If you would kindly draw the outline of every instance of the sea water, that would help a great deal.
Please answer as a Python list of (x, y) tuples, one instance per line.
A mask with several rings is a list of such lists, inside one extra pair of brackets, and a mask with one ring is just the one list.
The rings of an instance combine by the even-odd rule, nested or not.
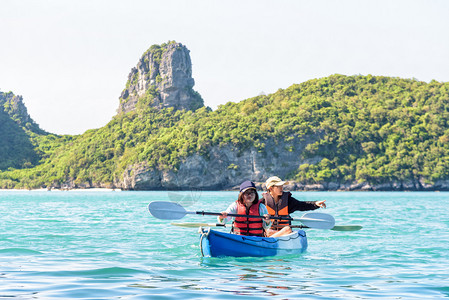
[[(309, 247), (304, 254), (291, 256), (262, 258), (201, 258), (197, 228), (183, 228), (170, 225), (171, 221), (155, 219), (148, 211), (148, 203), (152, 201), (176, 201), (189, 211), (222, 212), (237, 196), (237, 192), (80, 192), (72, 191), (12, 192), (0, 192), (0, 299), (233, 299), (250, 297), (254, 299), (368, 299), (375, 298), (398, 299), (436, 299), (449, 298), (449, 192), (293, 192), (298, 200), (310, 201), (326, 199), (328, 208), (319, 211), (333, 215), (337, 225), (363, 225), (361, 231), (343, 232), (329, 230), (307, 229)], [(216, 222), (215, 216), (186, 215), (180, 222)], [(292, 217), (301, 217), (303, 212), (295, 212)]]

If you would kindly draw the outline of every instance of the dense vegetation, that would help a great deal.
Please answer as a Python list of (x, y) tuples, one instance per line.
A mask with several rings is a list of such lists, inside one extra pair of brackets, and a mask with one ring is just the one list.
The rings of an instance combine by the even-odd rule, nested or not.
[(156, 169), (177, 169), (184, 158), (196, 152), (207, 157), (210, 147), (230, 145), (238, 152), (253, 146), (259, 151), (268, 151), (265, 145), (267, 140), (287, 141), (297, 138), (320, 137), (315, 142), (308, 145), (300, 158), (305, 162), (289, 178), (305, 183), (340, 182), (362, 182), (379, 183), (422, 179), (429, 183), (449, 178), (449, 83), (430, 82), (386, 77), (333, 75), (329, 77), (297, 84), (269, 95), (263, 95), (235, 103), (230, 102), (213, 111), (204, 107), (194, 111), (175, 111), (171, 108), (159, 110), (145, 105), (144, 98), (136, 111), (115, 116), (112, 121), (100, 129), (90, 130), (80, 136), (31, 135), (35, 150), (42, 155), (40, 162), (35, 168), (23, 168), (17, 165), (15, 170), (0, 172), (0, 187), (9, 188), (56, 186), (71, 180), (81, 186), (87, 182), (96, 186), (112, 186), (121, 179), (123, 173), (129, 165), (141, 163)]
[(15, 122), (7, 113), (0, 109), (0, 151), (1, 155), (0, 164), (0, 170), (5, 170), (9, 168), (25, 168), (30, 167), (38, 162), (38, 156), (34, 149), (34, 147), (30, 141), (29, 137), (24, 129)]
[(38, 125), (30, 118), (22, 101), (20, 96), (15, 96), (12, 92), (4, 93), (0, 91), (0, 171), (10, 168), (28, 168), (39, 162), (39, 154), (36, 152), (35, 147), (32, 143), (29, 135), (34, 133), (45, 136), (46, 132), (40, 129)]

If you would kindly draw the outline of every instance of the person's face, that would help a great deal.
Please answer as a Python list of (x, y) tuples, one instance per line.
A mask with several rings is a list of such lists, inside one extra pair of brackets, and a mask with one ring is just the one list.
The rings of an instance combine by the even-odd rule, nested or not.
[(283, 192), (283, 187), (282, 185), (280, 186), (274, 186), (270, 187), (270, 193), (274, 196), (281, 196)]
[(243, 194), (243, 201), (246, 206), (251, 206), (252, 202), (255, 200), (255, 196), (256, 192), (254, 189), (247, 189)]

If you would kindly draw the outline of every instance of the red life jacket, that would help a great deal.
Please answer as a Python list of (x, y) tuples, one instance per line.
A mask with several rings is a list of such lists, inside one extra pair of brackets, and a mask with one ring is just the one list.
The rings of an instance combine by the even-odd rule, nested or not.
[[(233, 232), (236, 234), (241, 235), (260, 236), (264, 236), (263, 222), (261, 218), (236, 217), (233, 223)], [(246, 206), (237, 201), (236, 200), (237, 206), (237, 214), (251, 215), (255, 215), (259, 216), (260, 215), (259, 211), (260, 201), (256, 204), (251, 205), (251, 207), (247, 210)]]
[[(288, 210), (288, 199), (289, 193), (284, 192), (280, 198), (277, 204), (275, 202), (272, 196), (268, 193), (263, 193), (264, 203), (267, 208), (269, 215), (279, 217), (281, 216), (290, 217)], [(272, 224), (271, 229), (275, 230), (279, 230), (286, 226), (291, 225), (291, 221), (287, 220), (273, 220)]]

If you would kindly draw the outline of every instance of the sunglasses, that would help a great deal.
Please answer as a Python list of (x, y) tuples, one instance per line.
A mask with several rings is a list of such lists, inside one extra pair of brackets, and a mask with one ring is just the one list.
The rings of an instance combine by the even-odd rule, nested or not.
[(255, 192), (257, 191), (251, 189), (246, 191), (245, 190), (244, 195), (249, 195), (257, 193)]

